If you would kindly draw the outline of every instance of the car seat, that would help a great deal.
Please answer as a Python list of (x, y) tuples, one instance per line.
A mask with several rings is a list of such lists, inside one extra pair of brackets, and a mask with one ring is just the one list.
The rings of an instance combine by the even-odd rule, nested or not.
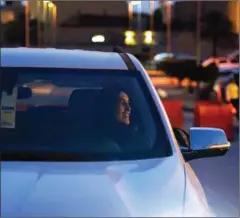
[(88, 130), (91, 133), (93, 121), (94, 105), (94, 103), (101, 90), (95, 89), (79, 89), (73, 91), (69, 99), (68, 108), (68, 126), (69, 130), (73, 133), (76, 132), (76, 134), (80, 134), (80, 132), (84, 132), (85, 134)]

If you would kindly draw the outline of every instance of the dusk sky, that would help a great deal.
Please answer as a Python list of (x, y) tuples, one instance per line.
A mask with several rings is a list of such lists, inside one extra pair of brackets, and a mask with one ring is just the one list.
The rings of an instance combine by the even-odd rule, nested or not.
[[(133, 10), (134, 12), (138, 12), (140, 11), (146, 13), (150, 13), (150, 7), (149, 0), (144, 0), (146, 1), (138, 1), (140, 3), (136, 5), (134, 5)], [(158, 5), (158, 1), (154, 1), (154, 5), (156, 9), (157, 8), (159, 4)], [(133, 1), (136, 2), (137, 2), (137, 1)]]

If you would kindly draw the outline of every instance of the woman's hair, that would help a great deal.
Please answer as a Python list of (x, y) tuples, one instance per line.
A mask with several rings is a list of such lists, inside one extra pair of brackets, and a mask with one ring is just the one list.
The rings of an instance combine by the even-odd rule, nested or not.
[(111, 135), (120, 140), (122, 140), (125, 136), (125, 138), (129, 138), (133, 136), (138, 128), (137, 129), (136, 125), (131, 122), (131, 125), (125, 125), (119, 122), (116, 117), (116, 111), (119, 99), (119, 94), (122, 92), (127, 93), (125, 94), (131, 95), (130, 91), (124, 87), (118, 84), (113, 84), (113, 85), (105, 87), (100, 94), (99, 98), (97, 99), (97, 103), (95, 107), (95, 111), (97, 111), (96, 115), (95, 122), (96, 131), (102, 133), (106, 133)]

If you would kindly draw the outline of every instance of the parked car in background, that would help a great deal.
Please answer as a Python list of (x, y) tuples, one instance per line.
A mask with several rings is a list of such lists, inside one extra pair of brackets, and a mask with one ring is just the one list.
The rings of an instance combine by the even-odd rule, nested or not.
[(153, 61), (156, 65), (157, 70), (161, 69), (160, 68), (161, 63), (165, 61), (178, 60), (189, 60), (187, 61), (191, 60), (196, 61), (196, 57), (188, 54), (174, 53), (159, 53), (161, 54), (156, 54), (153, 59)]
[(218, 67), (220, 72), (223, 73), (227, 72), (231, 70), (234, 70), (240, 67), (239, 60), (239, 51), (236, 51), (224, 57), (216, 57), (218, 58), (211, 57), (202, 62), (202, 66), (205, 67), (214, 62)]

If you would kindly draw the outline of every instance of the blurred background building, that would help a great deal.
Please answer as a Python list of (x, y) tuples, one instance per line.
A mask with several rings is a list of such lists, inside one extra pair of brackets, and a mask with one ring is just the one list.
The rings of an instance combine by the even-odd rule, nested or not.
[(1, 0), (1, 9), (0, 7), (1, 13), (1, 40), (5, 42), (8, 41), (7, 37), (4, 38), (5, 29), (10, 26), (6, 24), (15, 24), (16, 30), (19, 26), (19, 36), (23, 29), (24, 33), (25, 31), (25, 35), (29, 35), (33, 31), (31, 27), (31, 23), (36, 23), (35, 27), (37, 31), (36, 41), (38, 41), (38, 46), (51, 45), (56, 45), (56, 35), (57, 25), (56, 21), (57, 15), (57, 9), (55, 4), (51, 1), (40, 0), (36, 0), (24, 1), (25, 0), (11, 1)]
[[(111, 49), (113, 45), (119, 45), (133, 53), (141, 52), (144, 47), (154, 47), (154, 52), (159, 52), (166, 51), (167, 44), (171, 44), (171, 49), (177, 52), (181, 51), (192, 54), (196, 53), (196, 38), (195, 34), (196, 30), (196, 21), (197, 1), (167, 1), (169, 3), (166, 7), (166, 1), (140, 1), (129, 2), (125, 0), (113, 1), (41, 1), (37, 0), (23, 1), (5, 1), (1, 0), (1, 22), (3, 25), (3, 30), (6, 23), (16, 20), (19, 13), (26, 13), (26, 7), (28, 8), (29, 20), (36, 19), (38, 23), (38, 46), (54, 46), (72, 48), (81, 48), (94, 49), (97, 47), (106, 50)], [(213, 10), (221, 13), (227, 16), (232, 23), (234, 33), (239, 34), (239, 1), (201, 1), (201, 14), (203, 17)], [(203, 39), (201, 45), (207, 56), (211, 51), (211, 42)], [(126, 45), (126, 38), (131, 37), (136, 41)], [(126, 36), (126, 30), (134, 31), (130, 35)], [(151, 37), (153, 38), (152, 43), (143, 43), (147, 40), (148, 42)], [(3, 37), (4, 31), (1, 32), (1, 39), (4, 41)], [(151, 35), (149, 31), (155, 33)]]
[(228, 16), (230, 20), (233, 24), (233, 30), (234, 32), (239, 34), (240, 20), (240, 1), (230, 1), (232, 0), (228, 1)]

